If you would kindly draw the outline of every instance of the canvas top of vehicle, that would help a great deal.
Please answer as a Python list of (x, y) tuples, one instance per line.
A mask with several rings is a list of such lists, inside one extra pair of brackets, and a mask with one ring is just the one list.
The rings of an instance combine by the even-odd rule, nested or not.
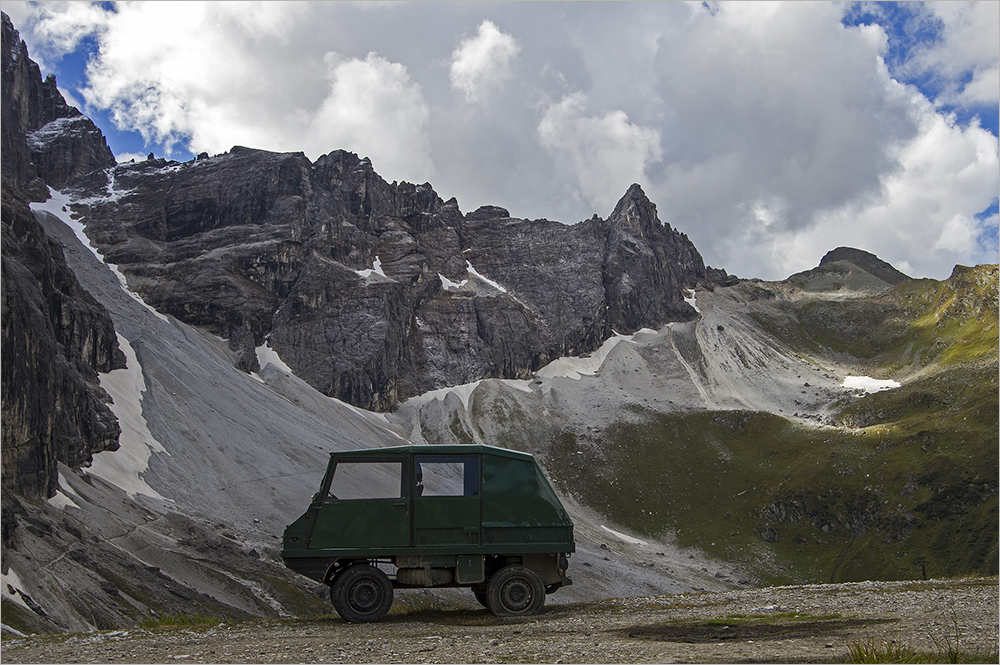
[[(282, 556), (287, 566), (315, 580), (330, 584), (335, 609), (350, 621), (376, 621), (382, 608), (365, 605), (391, 603), (392, 587), (470, 586), (479, 600), (497, 614), (527, 614), (539, 611), (545, 595), (571, 582), (566, 578), (567, 556), (575, 550), (572, 522), (535, 459), (529, 454), (483, 445), (449, 445), (445, 446), (405, 446), (331, 453), (327, 472), (307, 511), (285, 529)], [(490, 586), (496, 587), (494, 602), (490, 603)], [(356, 587), (352, 597), (346, 585)], [(498, 578), (506, 580), (500, 590)]]

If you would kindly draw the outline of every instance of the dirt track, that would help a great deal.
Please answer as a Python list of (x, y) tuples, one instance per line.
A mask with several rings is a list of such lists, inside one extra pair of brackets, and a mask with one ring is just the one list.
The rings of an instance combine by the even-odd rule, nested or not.
[(372, 663), (377, 662), (439, 663), (464, 662), (844, 662), (852, 644), (872, 640), (879, 644), (894, 640), (917, 651), (940, 652), (951, 646), (998, 661), (998, 579), (990, 578), (940, 581), (795, 586), (731, 592), (609, 600), (592, 603), (547, 606), (538, 617), (501, 620), (481, 610), (395, 612), (379, 624), (347, 624), (336, 617), (313, 620), (267, 620), (244, 623), (9, 639), (3, 641), (2, 660), (8, 663), (143, 662), (147, 663), (340, 662)]

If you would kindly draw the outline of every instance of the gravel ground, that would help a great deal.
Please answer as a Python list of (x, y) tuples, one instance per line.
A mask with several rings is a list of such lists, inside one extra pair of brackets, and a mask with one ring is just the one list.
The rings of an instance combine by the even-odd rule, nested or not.
[(912, 649), (935, 653), (957, 644), (963, 652), (981, 654), (985, 661), (998, 662), (998, 579), (991, 578), (905, 582), (871, 582), (781, 587), (728, 592), (617, 599), (547, 607), (535, 618), (499, 619), (482, 610), (397, 610), (378, 624), (348, 624), (335, 616), (314, 620), (263, 620), (244, 623), (3, 639), (2, 660), (8, 663), (249, 663), (319, 662), (494, 663), (525, 662), (575, 663), (662, 662), (845, 662), (851, 645), (872, 640), (877, 644), (894, 641)]

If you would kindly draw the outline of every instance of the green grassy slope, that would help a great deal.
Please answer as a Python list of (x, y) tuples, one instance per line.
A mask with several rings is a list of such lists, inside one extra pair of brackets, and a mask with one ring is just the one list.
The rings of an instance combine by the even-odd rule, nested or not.
[(851, 354), (882, 374), (899, 376), (902, 388), (844, 400), (839, 406), (838, 427), (809, 428), (763, 412), (646, 413), (640, 424), (621, 424), (605, 429), (598, 441), (566, 432), (555, 438), (547, 458), (548, 469), (561, 489), (638, 533), (676, 538), (680, 545), (698, 547), (719, 558), (744, 563), (765, 583), (898, 579), (998, 572), (998, 402), (996, 265), (957, 269), (949, 281), (919, 280), (903, 283), (880, 295), (852, 301), (799, 300), (793, 304), (764, 300), (756, 315), (763, 326), (799, 352)]

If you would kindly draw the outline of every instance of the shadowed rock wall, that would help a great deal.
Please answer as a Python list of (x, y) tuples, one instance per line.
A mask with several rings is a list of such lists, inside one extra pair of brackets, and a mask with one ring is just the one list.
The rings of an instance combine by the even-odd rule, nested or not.
[[(42, 82), (37, 65), (31, 61), (6, 13), (2, 17), (2, 346), (3, 488), (29, 497), (52, 497), (58, 488), (57, 462), (76, 467), (87, 464), (95, 452), (118, 449), (119, 426), (96, 374), (126, 366), (109, 314), (79, 283), (65, 261), (61, 246), (47, 237), (28, 207), (28, 194), (40, 201), (48, 197), (47, 184), (57, 188), (96, 168), (103, 169), (115, 162), (98, 129), (74, 108), (67, 106), (51, 77)], [(13, 521), (4, 520), (4, 542), (13, 531)]]
[(331, 152), (312, 163), (301, 153), (278, 153), (235, 147), (228, 153), (183, 164), (153, 159), (124, 165), (76, 184), (88, 233), (108, 262), (117, 264), (141, 297), (158, 309), (228, 339), (242, 370), (257, 370), (256, 347), (268, 342), (297, 374), (323, 393), (369, 409), (389, 410), (401, 399), (433, 389), (488, 378), (523, 378), (558, 356), (593, 351), (614, 331), (629, 332), (695, 316), (681, 291), (710, 280), (702, 259), (687, 237), (659, 221), (655, 208), (637, 184), (631, 187), (607, 221), (597, 217), (576, 225), (512, 218), (506, 209), (490, 206), (463, 215), (456, 200), (443, 201), (429, 184), (386, 183), (365, 159), (344, 151)]

